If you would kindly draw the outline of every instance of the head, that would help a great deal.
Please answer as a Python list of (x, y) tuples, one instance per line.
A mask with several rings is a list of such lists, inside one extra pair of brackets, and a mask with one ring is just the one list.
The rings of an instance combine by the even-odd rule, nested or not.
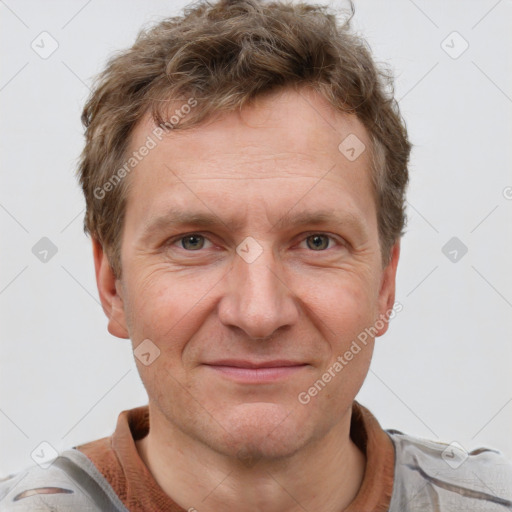
[[(348, 18), (342, 25), (324, 7), (245, 0), (198, 4), (140, 34), (133, 47), (112, 59), (100, 76), (83, 114), (87, 137), (79, 172), (87, 204), (85, 228), (93, 240), (98, 288), (112, 335), (131, 339), (134, 347), (148, 347), (149, 356), (137, 362), (157, 425), (169, 425), (227, 455), (250, 451), (268, 457), (289, 455), (328, 432), (345, 415), (367, 374), (375, 337), (385, 333), (393, 306), (400, 237), (405, 223), (404, 200), (410, 144), (395, 101), (389, 76), (376, 66), (365, 43), (350, 32)], [(221, 370), (225, 360), (296, 363), (294, 370), (263, 383), (249, 383)], [(361, 333), (370, 332), (362, 343)]]

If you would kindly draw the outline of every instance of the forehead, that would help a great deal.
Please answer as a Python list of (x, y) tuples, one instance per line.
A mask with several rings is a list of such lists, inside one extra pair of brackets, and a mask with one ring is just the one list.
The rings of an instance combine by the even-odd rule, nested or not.
[[(295, 155), (297, 161), (302, 159), (316, 161), (320, 155), (338, 155), (338, 147), (347, 137), (359, 145), (358, 149), (369, 146), (368, 133), (356, 116), (336, 111), (319, 93), (308, 88), (296, 89), (288, 88), (256, 98), (240, 110), (219, 113), (219, 118), (207, 120), (190, 128), (180, 129), (179, 124), (187, 121), (187, 115), (195, 109), (201, 109), (201, 98), (184, 98), (174, 101), (169, 109), (171, 122), (178, 128), (162, 134), (148, 113), (136, 127), (130, 140), (130, 151), (135, 151), (145, 144), (148, 136), (153, 138), (161, 149), (168, 142), (174, 142), (176, 151), (167, 154), (175, 160), (202, 160), (203, 165), (208, 165), (209, 161), (232, 160), (235, 155), (238, 162), (245, 160), (249, 162), (255, 157), (275, 157)], [(246, 165), (240, 172), (257, 171), (257, 166)], [(361, 156), (364, 161), (368, 155), (365, 151)], [(190, 108), (191, 100), (197, 103)], [(148, 160), (152, 160), (150, 153)]]
[[(149, 115), (142, 120), (133, 132), (129, 152), (136, 152), (151, 140), (152, 148), (129, 176), (130, 182), (128, 205), (137, 210), (140, 215), (152, 215), (180, 202), (179, 196), (188, 196), (181, 206), (186, 207), (189, 200), (211, 202), (217, 194), (223, 202), (223, 209), (228, 210), (227, 193), (232, 201), (241, 198), (237, 208), (262, 212), (261, 203), (280, 201), (286, 196), (292, 201), (311, 185), (317, 183), (302, 203), (315, 201), (315, 193), (322, 194), (319, 201), (341, 199), (345, 192), (345, 203), (360, 210), (373, 209), (369, 161), (370, 142), (365, 128), (355, 116), (337, 112), (320, 94), (308, 89), (295, 90), (289, 89), (259, 98), (239, 111), (229, 112), (190, 128), (174, 130), (161, 134)], [(184, 119), (190, 109), (179, 109), (187, 100), (177, 102), (170, 111), (179, 114), (176, 118)], [(201, 100), (197, 99), (196, 108), (201, 109)]]

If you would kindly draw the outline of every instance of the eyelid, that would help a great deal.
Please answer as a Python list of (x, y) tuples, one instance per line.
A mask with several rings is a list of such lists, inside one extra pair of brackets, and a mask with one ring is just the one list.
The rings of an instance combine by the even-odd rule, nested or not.
[[(318, 231), (309, 231), (311, 232), (302, 233), (300, 238), (299, 243), (301, 243), (311, 236), (316, 235), (325, 236), (332, 240), (339, 246), (344, 247), (348, 247), (348, 242), (344, 239), (338, 235), (335, 235), (328, 232)], [(322, 252), (321, 250), (317, 252)]]
[[(210, 239), (208, 234), (201, 232), (188, 232), (190, 233), (180, 234), (173, 237), (164, 242), (165, 247), (166, 246), (173, 246), (178, 242), (180, 242), (185, 238), (196, 235), (198, 236), (202, 236), (205, 240), (213, 244), (213, 243)], [(182, 247), (178, 247), (181, 249), (188, 252), (198, 252), (201, 250), (193, 251), (188, 251)]]
[[(300, 237), (298, 243), (300, 243), (307, 240), (310, 236), (317, 235), (325, 236), (334, 241), (339, 246), (344, 247), (348, 247), (348, 242), (344, 239), (337, 235), (332, 234), (328, 232), (318, 231), (310, 231), (299, 234)], [(203, 237), (204, 239), (214, 245), (214, 242), (209, 238), (211, 234), (209, 233), (192, 231), (187, 233), (177, 235), (171, 238), (164, 242), (164, 246), (174, 246), (178, 242), (187, 237), (194, 235), (198, 235)], [(182, 247), (178, 247), (187, 252), (199, 252), (202, 250), (192, 251), (188, 251)]]

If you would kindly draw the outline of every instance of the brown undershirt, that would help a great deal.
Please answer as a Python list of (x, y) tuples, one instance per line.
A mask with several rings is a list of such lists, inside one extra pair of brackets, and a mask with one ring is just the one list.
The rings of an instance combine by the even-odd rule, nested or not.
[[(174, 512), (187, 512), (171, 499), (159, 486), (138, 454), (135, 442), (146, 436), (149, 430), (149, 416), (148, 405), (128, 410), (120, 413), (115, 431), (112, 436), (93, 441), (76, 447), (90, 459), (109, 483), (127, 509), (133, 512), (165, 511)], [(366, 456), (366, 465), (362, 484), (355, 498), (343, 512), (388, 512), (393, 486), (395, 453), (393, 443), (388, 435), (380, 426), (377, 420), (366, 408), (354, 401), (352, 413), (350, 435), (352, 440)]]

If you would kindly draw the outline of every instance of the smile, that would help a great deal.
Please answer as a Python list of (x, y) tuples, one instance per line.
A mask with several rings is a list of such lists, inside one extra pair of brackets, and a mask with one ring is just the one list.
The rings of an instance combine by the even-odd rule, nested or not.
[(204, 365), (212, 370), (231, 380), (243, 383), (266, 383), (273, 382), (284, 379), (293, 375), (307, 367), (307, 364), (288, 361), (271, 361), (264, 363), (254, 363), (246, 361), (221, 361)]

